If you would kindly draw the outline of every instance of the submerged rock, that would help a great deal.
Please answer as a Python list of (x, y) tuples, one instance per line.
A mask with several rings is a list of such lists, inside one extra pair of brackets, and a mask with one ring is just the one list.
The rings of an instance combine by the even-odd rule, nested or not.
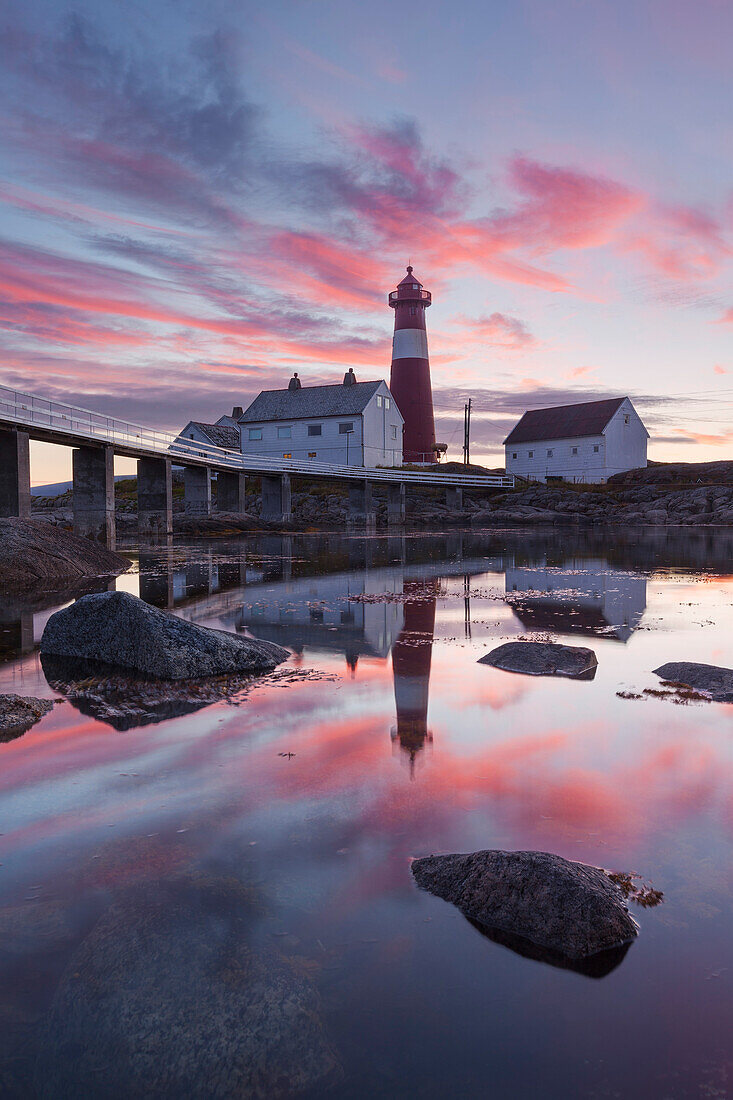
[(153, 607), (136, 597), (124, 592), (106, 592), (84, 596), (50, 617), (41, 639), (41, 654), (100, 661), (108, 665), (134, 670), (152, 678), (179, 680), (233, 673), (269, 672), (289, 656), (288, 651), (273, 643), (249, 638), (196, 625)]
[(321, 1094), (341, 1076), (339, 1062), (321, 1023), (319, 993), (271, 945), (258, 943), (255, 933), (257, 899), (237, 881), (186, 877), (135, 889), (110, 907), (72, 957), (63, 976), (40, 1039), (36, 1068), (37, 1093), (44, 1097), (79, 1096), (234, 1097), (279, 1098)]
[(507, 671), (532, 675), (554, 675), (572, 678), (591, 679), (595, 676), (597, 665), (597, 657), (592, 649), (544, 642), (520, 642), (507, 642), (479, 659), (479, 663), (488, 664), (500, 669)]
[(697, 692), (707, 694), (713, 701), (733, 703), (733, 669), (696, 662), (669, 662), (652, 671), (664, 681), (686, 685)]
[(629, 913), (622, 892), (602, 869), (566, 860), (554, 854), (529, 851), (510, 852), (489, 850), (466, 854), (430, 856), (412, 862), (412, 871), (418, 886), (455, 905), (491, 938), (531, 957), (599, 976), (618, 964), (628, 946), (638, 934), (638, 926)]
[(33, 697), (22, 697), (15, 694), (0, 694), (0, 741), (6, 741), (11, 740), (25, 732), (53, 708), (53, 700), (40, 699)]

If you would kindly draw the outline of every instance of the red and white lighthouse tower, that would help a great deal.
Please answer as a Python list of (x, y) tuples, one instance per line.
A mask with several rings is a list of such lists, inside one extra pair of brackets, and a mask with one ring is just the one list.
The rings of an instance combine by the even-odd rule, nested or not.
[(425, 316), (425, 311), (431, 304), (431, 295), (413, 274), (413, 266), (408, 266), (406, 276), (389, 295), (389, 304), (395, 311), (395, 319), (390, 384), (390, 390), (404, 419), (403, 460), (409, 463), (431, 463), (435, 461), (435, 435), (432, 394)]

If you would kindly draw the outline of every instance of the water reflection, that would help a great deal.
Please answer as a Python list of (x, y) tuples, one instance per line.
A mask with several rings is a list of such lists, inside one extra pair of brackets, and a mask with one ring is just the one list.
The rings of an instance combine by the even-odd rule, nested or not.
[(531, 631), (544, 631), (586, 635), (602, 634), (626, 642), (638, 626), (646, 606), (646, 577), (611, 571), (606, 560), (570, 559), (560, 567), (537, 566), (507, 567), (505, 574), (505, 587), (507, 599), (524, 628)]

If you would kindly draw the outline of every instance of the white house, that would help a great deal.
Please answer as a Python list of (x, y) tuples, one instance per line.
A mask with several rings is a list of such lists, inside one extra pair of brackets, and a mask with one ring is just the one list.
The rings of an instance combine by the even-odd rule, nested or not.
[(308, 460), (353, 466), (402, 465), (403, 418), (385, 381), (358, 382), (351, 368), (340, 384), (303, 387), (296, 372), (286, 389), (261, 392), (239, 418), (242, 453), (297, 460)]
[(542, 482), (555, 478), (573, 482), (603, 483), (613, 474), (646, 466), (648, 432), (628, 397), (616, 398), (526, 412), (504, 442), (506, 473)]
[(240, 451), (240, 436), (237, 422), (242, 413), (242, 407), (234, 407), (231, 415), (223, 415), (213, 424), (195, 421), (190, 421), (182, 430), (177, 437), (177, 441), (189, 439), (200, 443)]

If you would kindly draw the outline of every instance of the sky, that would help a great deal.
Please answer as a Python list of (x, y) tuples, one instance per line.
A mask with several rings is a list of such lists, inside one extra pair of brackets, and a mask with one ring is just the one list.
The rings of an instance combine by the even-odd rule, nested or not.
[[(438, 440), (460, 458), (464, 401), (473, 402), (472, 459), (502, 464), (501, 442), (524, 409), (629, 394), (649, 429), (651, 459), (692, 461), (729, 458), (733, 440), (733, 98), (729, 92), (733, 7), (724, 0), (518, 1), (511, 3), (424, 1), (418, 8), (375, 0), (272, 0), (266, 5), (230, 0), (67, 3), (11, 0), (2, 8), (0, 46), (0, 265), (1, 383), (155, 427), (176, 431), (190, 419), (212, 420), (299, 372), (304, 385), (338, 380), (350, 365), (360, 379), (389, 378), (393, 316), (386, 300), (409, 260), (434, 299), (427, 316)], [(68, 477), (68, 452), (38, 444), (33, 453), (33, 483)]]

